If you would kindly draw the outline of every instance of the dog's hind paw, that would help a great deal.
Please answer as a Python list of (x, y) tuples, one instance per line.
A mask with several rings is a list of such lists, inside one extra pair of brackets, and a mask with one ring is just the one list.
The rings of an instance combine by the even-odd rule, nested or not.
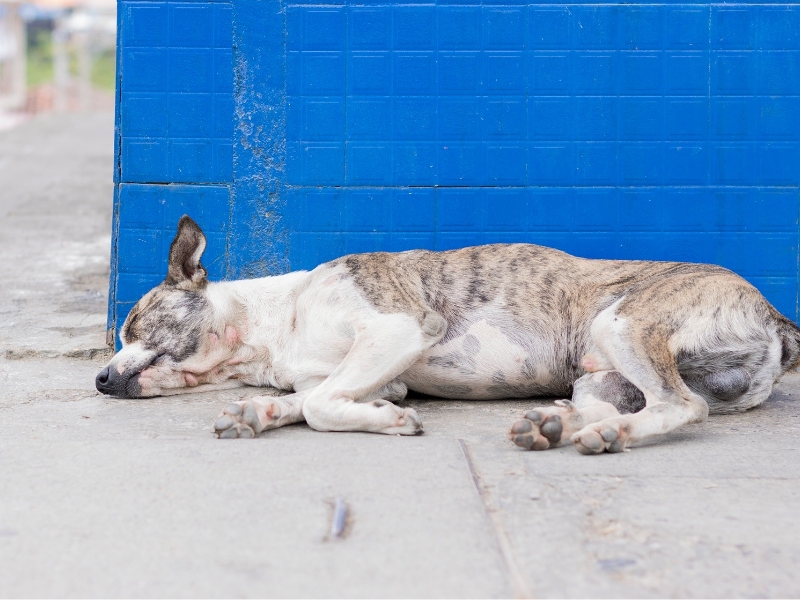
[(524, 418), (517, 421), (513, 424), (509, 433), (509, 437), (517, 446), (529, 450), (544, 450), (558, 445), (562, 440), (567, 438), (581, 426), (581, 415), (569, 400), (559, 400), (554, 407), (545, 407), (532, 410), (525, 414)]
[(229, 404), (221, 413), (213, 425), (216, 436), (221, 439), (252, 438), (275, 423), (280, 415), (280, 410), (276, 404), (271, 402), (261, 404), (254, 400), (245, 400)]
[(588, 425), (571, 436), (571, 440), (574, 444), (576, 449), (582, 454), (599, 454), (603, 452), (613, 453), (627, 451), (630, 434), (630, 427), (622, 418), (612, 418)]

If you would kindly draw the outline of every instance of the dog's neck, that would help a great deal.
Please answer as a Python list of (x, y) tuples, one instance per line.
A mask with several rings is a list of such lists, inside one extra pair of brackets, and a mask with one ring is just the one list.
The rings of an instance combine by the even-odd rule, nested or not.
[(230, 347), (232, 364), (238, 365), (243, 379), (256, 379), (259, 385), (267, 384), (282, 387), (282, 382), (276, 381), (271, 366), (286, 345), (286, 341), (294, 326), (296, 298), (308, 284), (309, 272), (301, 271), (283, 275), (254, 279), (209, 283), (204, 294), (213, 307), (218, 331), (224, 331), (225, 343)]

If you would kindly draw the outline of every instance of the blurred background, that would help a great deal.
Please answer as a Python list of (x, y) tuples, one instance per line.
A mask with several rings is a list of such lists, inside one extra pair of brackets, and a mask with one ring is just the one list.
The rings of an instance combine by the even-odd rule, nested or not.
[(53, 112), (82, 112), (114, 109), (114, 99), (116, 13), (116, 0), (42, 0), (32, 3), (13, 0), (0, 0), (0, 131), (12, 128), (38, 113)]

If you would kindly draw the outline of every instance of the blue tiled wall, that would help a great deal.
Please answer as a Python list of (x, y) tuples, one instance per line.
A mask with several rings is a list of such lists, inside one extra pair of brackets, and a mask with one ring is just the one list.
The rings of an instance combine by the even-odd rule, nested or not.
[[(197, 196), (186, 212), (206, 221), (216, 240), (209, 250), (219, 275), (229, 278), (308, 268), (343, 253), (420, 247), (442, 249), (493, 241), (531, 241), (590, 257), (667, 259), (715, 262), (732, 268), (757, 285), (782, 312), (797, 319), (800, 158), (800, 5), (728, 3), (550, 4), (493, 0), (306, 2), (267, 0), (197, 2), (120, 2), (118, 195), (111, 323), (124, 319), (126, 305), (166, 272), (164, 249), (185, 198)], [(159, 216), (143, 218), (158, 197)]]

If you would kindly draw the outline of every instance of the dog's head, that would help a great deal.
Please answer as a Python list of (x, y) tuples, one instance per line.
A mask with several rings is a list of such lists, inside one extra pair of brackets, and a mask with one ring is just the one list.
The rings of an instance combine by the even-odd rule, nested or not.
[(216, 383), (230, 377), (221, 365), (232, 356), (231, 350), (238, 337), (235, 330), (221, 322), (207, 296), (207, 273), (200, 260), (206, 245), (206, 239), (199, 226), (188, 216), (183, 216), (179, 221), (177, 234), (170, 247), (168, 273), (165, 281), (149, 292), (134, 305), (119, 332), (122, 348), (96, 377), (96, 387), (100, 392), (123, 398), (137, 398), (161, 395), (203, 383)]

